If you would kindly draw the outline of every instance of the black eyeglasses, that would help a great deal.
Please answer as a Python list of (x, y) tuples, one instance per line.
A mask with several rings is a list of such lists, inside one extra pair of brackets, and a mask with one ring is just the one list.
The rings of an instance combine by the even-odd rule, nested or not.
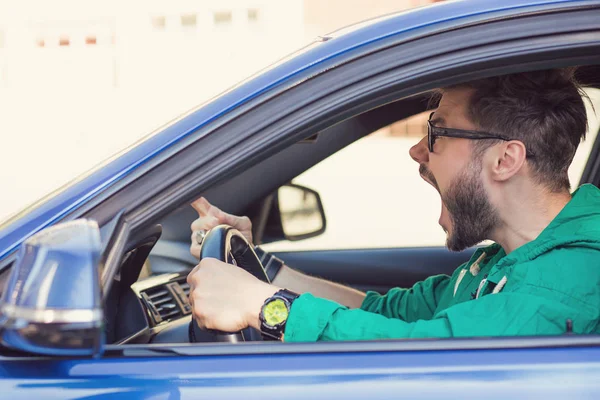
[[(431, 119), (434, 113), (433, 111), (430, 115), (427, 123), (428, 127), (428, 144), (429, 152), (433, 153), (434, 144), (437, 137), (449, 137), (469, 139), (473, 140), (486, 139), (493, 139), (506, 141), (515, 140), (504, 136), (484, 132), (467, 130), (438, 127), (434, 126), (431, 122)], [(534, 157), (533, 153), (527, 151), (527, 157)]]

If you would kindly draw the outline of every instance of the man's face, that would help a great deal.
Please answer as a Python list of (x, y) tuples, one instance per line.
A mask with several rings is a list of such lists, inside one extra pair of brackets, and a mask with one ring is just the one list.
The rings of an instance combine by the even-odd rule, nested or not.
[[(498, 214), (490, 201), (483, 182), (481, 158), (474, 157), (472, 142), (466, 139), (438, 137), (435, 143), (433, 153), (429, 152), (426, 137), (410, 149), (410, 155), (419, 165), (420, 175), (440, 193), (442, 204), (439, 223), (447, 233), (447, 247), (454, 251), (460, 251), (487, 239), (498, 223)], [(468, 118), (467, 106), (471, 91), (467, 89), (454, 89), (444, 92), (438, 108), (431, 119), (434, 125), (450, 128), (473, 130), (479, 129)]]

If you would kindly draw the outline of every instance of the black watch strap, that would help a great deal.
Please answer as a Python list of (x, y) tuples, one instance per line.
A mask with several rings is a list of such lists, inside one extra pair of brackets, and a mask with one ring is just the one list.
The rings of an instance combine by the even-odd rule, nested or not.
[(255, 245), (254, 250), (264, 268), (268, 278), (270, 282), (273, 282), (277, 274), (281, 268), (284, 264), (282, 260), (267, 252), (260, 247)]

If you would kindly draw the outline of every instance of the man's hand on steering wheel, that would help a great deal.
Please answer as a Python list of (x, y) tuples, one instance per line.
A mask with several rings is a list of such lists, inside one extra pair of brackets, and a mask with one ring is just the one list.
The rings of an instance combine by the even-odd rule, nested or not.
[(237, 332), (249, 326), (260, 330), (259, 312), (265, 300), (275, 294), (280, 288), (261, 281), (240, 267), (228, 264), (213, 258), (204, 258), (188, 275), (187, 281), (190, 286), (190, 302), (192, 306), (193, 314), (199, 326), (203, 329), (212, 329), (227, 332)]
[(252, 224), (249, 218), (245, 216), (240, 217), (226, 213), (215, 206), (210, 204), (203, 196), (190, 204), (198, 212), (199, 218), (193, 221), (191, 225), (192, 230), (190, 251), (194, 257), (199, 258), (200, 254), (200, 247), (201, 239), (206, 232), (218, 225), (225, 224), (237, 229), (246, 239), (252, 245)]

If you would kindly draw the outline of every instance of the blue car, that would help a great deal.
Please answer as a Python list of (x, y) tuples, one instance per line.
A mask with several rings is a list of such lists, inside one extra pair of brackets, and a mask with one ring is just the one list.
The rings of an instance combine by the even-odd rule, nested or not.
[[(100, 398), (120, 399), (253, 398), (267, 399), (350, 398), (597, 398), (600, 391), (600, 337), (571, 335), (548, 337), (489, 338), (311, 343), (265, 343), (251, 330), (232, 338), (209, 332), (193, 335), (186, 277), (197, 262), (189, 252), (191, 222), (197, 217), (189, 203), (201, 195), (228, 212), (249, 216), (253, 222), (255, 242), (263, 247), (285, 239), (299, 242), (322, 235), (328, 228), (327, 211), (318, 192), (292, 181), (300, 174), (354, 142), (393, 123), (428, 111), (428, 95), (436, 88), (483, 77), (522, 71), (579, 65), (578, 79), (585, 88), (600, 89), (600, 0), (469, 0), (444, 3), (375, 19), (320, 37), (307, 47), (157, 131), (131, 149), (19, 214), (0, 227), (0, 397), (5, 399)], [(433, 274), (450, 273), (473, 252), (455, 253), (433, 246), (274, 252), (277, 256), (299, 270), (360, 288), (383, 291), (396, 286), (409, 286)], [(600, 143), (597, 139), (589, 152), (580, 183), (600, 184)], [(223, 259), (231, 259), (230, 238), (217, 232), (204, 242)], [(400, 224), (398, 230), (412, 230), (418, 227)], [(374, 235), (357, 227), (355, 235)], [(373, 207), (381, 200), (372, 195)]]

